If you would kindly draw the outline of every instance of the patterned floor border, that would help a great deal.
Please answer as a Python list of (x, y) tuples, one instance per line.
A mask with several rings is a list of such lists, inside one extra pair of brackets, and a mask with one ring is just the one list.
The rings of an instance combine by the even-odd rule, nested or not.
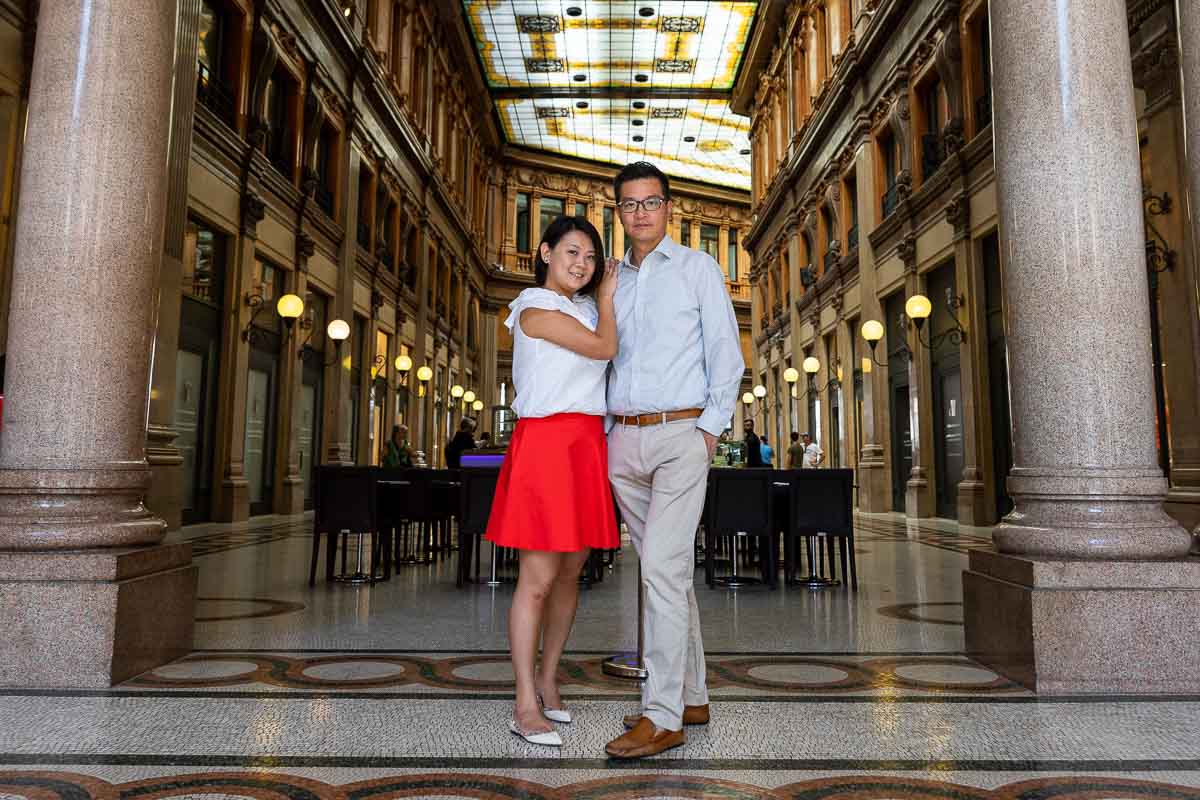
[(528, 780), (488, 774), (438, 772), (392, 776), (339, 785), (292, 775), (262, 772), (208, 772), (177, 775), (117, 783), (73, 772), (0, 771), (0, 792), (28, 800), (143, 800), (211, 794), (269, 800), (389, 800), (402, 797), (529, 798), (540, 800), (621, 800), (646, 797), (719, 798), (726, 800), (775, 800), (785, 798), (804, 800), (879, 800), (894, 798), (913, 800), (1094, 800), (1101, 798), (1144, 798), (1158, 800), (1198, 800), (1200, 790), (1186, 786), (1142, 780), (1108, 777), (1068, 776), (1015, 781), (989, 790), (958, 783), (904, 777), (857, 775), (806, 780), (769, 789), (742, 782), (676, 774), (631, 774), (593, 779), (556, 787)]
[[(509, 662), (507, 654), (438, 657), (413, 654), (372, 654), (294, 655), (224, 652), (219, 654), (195, 653), (166, 667), (145, 674), (122, 685), (126, 689), (191, 689), (243, 687), (257, 684), (292, 690), (350, 691), (368, 689), (389, 689), (418, 685), (432, 689), (493, 693), (514, 691), (513, 681), (470, 677), (461, 673), (490, 668), (505, 669)], [(749, 655), (708, 659), (708, 685), (712, 690), (741, 689), (767, 693), (830, 694), (881, 690), (988, 695), (1024, 692), (1023, 688), (962, 656), (891, 656), (862, 659), (813, 655), (797, 656)], [(601, 690), (633, 692), (634, 684), (602, 673), (603, 657), (567, 657), (560, 664), (560, 682), (565, 686), (580, 686)], [(946, 668), (979, 674), (987, 679), (955, 682), (922, 679), (910, 673), (925, 667)], [(817, 676), (841, 673), (841, 678), (806, 680), (764, 677), (763, 672), (787, 673), (789, 668), (795, 672), (811, 668)], [(206, 666), (220, 670), (222, 665), (244, 663), (249, 667), (233, 674), (205, 676)], [(335, 672), (339, 669), (352, 673), (372, 673), (349, 679), (312, 675), (311, 671)], [(196, 675), (187, 675), (189, 665), (197, 666)]]

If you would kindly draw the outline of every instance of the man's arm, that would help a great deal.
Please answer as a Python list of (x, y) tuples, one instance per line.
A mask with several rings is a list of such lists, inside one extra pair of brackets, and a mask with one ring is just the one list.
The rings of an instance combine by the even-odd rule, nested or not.
[(706, 259), (700, 284), (700, 315), (708, 391), (706, 405), (696, 425), (709, 436), (710, 456), (716, 439), (725, 428), (732, 416), (745, 367), (741, 349), (737, 319), (719, 267)]

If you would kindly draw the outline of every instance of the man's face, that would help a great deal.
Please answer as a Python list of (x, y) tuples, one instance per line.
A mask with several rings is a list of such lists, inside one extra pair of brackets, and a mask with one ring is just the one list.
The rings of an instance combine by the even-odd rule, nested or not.
[[(655, 245), (666, 236), (672, 205), (671, 201), (664, 199), (662, 183), (655, 177), (631, 180), (622, 184), (618, 207), (622, 224), (627, 238), (637, 244)], [(666, 201), (656, 210), (650, 211), (640, 204), (632, 211), (627, 211), (621, 206), (632, 201), (647, 201), (653, 198)]]
[(806, 446), (810, 444), (812, 440), (810, 436), (804, 436), (803, 438), (803, 442)]
[(751, 422), (745, 421), (743, 426), (744, 432), (751, 432), (753, 427)]

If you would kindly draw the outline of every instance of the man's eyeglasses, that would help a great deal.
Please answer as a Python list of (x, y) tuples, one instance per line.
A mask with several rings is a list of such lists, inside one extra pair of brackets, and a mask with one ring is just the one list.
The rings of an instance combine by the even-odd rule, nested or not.
[(618, 204), (620, 211), (627, 214), (635, 213), (639, 207), (648, 212), (653, 212), (659, 210), (666, 202), (665, 198), (658, 196), (653, 196), (642, 200), (627, 199)]

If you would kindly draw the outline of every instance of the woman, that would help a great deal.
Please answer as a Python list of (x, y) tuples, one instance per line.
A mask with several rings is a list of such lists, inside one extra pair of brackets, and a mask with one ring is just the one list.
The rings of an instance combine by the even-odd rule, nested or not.
[(408, 427), (403, 425), (397, 425), (393, 427), (391, 438), (386, 442), (382, 461), (382, 465), (387, 468), (412, 467), (412, 456), (411, 447), (408, 441)]
[[(532, 743), (559, 747), (563, 741), (548, 721), (571, 722), (570, 713), (562, 706), (556, 671), (574, 620), (578, 596), (578, 576), (592, 548), (614, 549), (619, 543), (607, 474), (607, 447), (603, 424), (607, 365), (618, 349), (613, 298), (618, 280), (615, 265), (606, 268), (600, 235), (585, 218), (560, 216), (547, 227), (539, 247), (535, 271), (536, 288), (524, 290), (511, 304), (506, 324), (514, 335), (513, 373), (516, 395), (513, 407), (519, 417), (499, 478), (486, 536), (493, 544), (520, 550), (519, 576), (508, 621), (511, 653), (516, 682), (516, 709), (509, 730)], [(540, 673), (534, 671), (539, 637), (543, 647)]]

